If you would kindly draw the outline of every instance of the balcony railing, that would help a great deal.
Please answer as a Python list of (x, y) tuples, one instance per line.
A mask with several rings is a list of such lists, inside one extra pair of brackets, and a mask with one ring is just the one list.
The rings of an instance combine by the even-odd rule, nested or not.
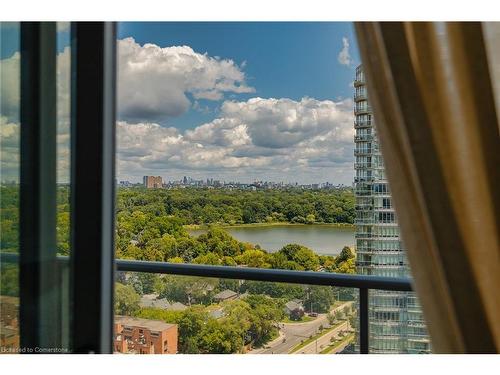
[(364, 134), (366, 135), (356, 135), (354, 138), (355, 142), (360, 141), (372, 141), (373, 139), (373, 135), (369, 134)]
[(373, 176), (366, 176), (364, 177), (354, 177), (354, 182), (358, 183), (361, 182), (371, 182), (375, 181), (375, 177)]
[(375, 150), (371, 148), (367, 148), (365, 149), (355, 149), (354, 151), (354, 155), (356, 156), (363, 155), (367, 155), (372, 154), (372, 150)]
[(372, 111), (372, 110), (371, 106), (355, 106), (354, 109), (354, 113), (355, 115), (365, 113), (371, 113)]
[(367, 96), (365, 92), (358, 92), (360, 93), (355, 93), (354, 98), (355, 101), (362, 100), (366, 100), (367, 98)]
[[(231, 279), (289, 283), (355, 288), (359, 290), (359, 332), (360, 354), (369, 354), (369, 304), (368, 291), (371, 289), (391, 291), (412, 291), (412, 283), (410, 278), (394, 278), (374, 276), (345, 274), (309, 271), (298, 271), (275, 269), (265, 269), (245, 267), (203, 265), (197, 264), (184, 264), (116, 259), (115, 264), (118, 271), (153, 273), (189, 276), (209, 277)], [(18, 254), (10, 253), (0, 253), (0, 262), (11, 263), (18, 263)], [(59, 263), (69, 263), (69, 257), (57, 257)]]
[(354, 169), (359, 169), (372, 168), (374, 165), (374, 163), (370, 163), (366, 162), (367, 163), (355, 163), (354, 165)]
[(354, 125), (355, 129), (358, 128), (365, 128), (373, 126), (371, 121), (355, 121)]
[(357, 87), (363, 85), (365, 85), (365, 82), (364, 77), (357, 77), (354, 81), (354, 86)]

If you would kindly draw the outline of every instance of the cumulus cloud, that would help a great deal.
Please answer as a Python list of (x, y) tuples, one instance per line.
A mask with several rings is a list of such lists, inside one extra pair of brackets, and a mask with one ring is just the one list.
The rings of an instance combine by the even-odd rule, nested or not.
[(177, 129), (164, 127), (154, 123), (118, 122), (118, 174), (125, 178), (139, 178), (141, 174), (150, 173), (159, 174), (171, 179), (176, 173), (190, 171), (201, 176), (214, 175), (219, 177), (247, 179), (251, 176), (289, 180), (326, 179), (347, 183), (352, 179), (353, 128), (352, 123), (352, 103), (351, 99), (338, 102), (306, 98), (296, 101), (287, 98), (277, 99), (252, 98), (246, 101), (225, 101), (221, 107), (220, 116), (212, 121), (182, 133)]
[(18, 180), (19, 168), (19, 146), (20, 126), (18, 122), (11, 122), (6, 116), (0, 116), (0, 150), (1, 168), (2, 180)]
[[(20, 127), (19, 123), (20, 99), (20, 56), (17, 52), (10, 57), (0, 60), (0, 75), (2, 84), (0, 86), (0, 107), (2, 112), (0, 119), (0, 167), (2, 171), (2, 180), (19, 180), (19, 158), (20, 150), (19, 137)], [(70, 78), (70, 49), (68, 47), (57, 55), (57, 155), (57, 177), (59, 182), (65, 182), (69, 181), (70, 153)]]
[(228, 101), (224, 102), (221, 109), (222, 115), (228, 118), (236, 119), (246, 124), (254, 145), (271, 148), (283, 148), (290, 147), (316, 135), (324, 133), (333, 128), (345, 125), (351, 126), (351, 100), (338, 102), (327, 100), (321, 101), (310, 98), (302, 98), (299, 102), (286, 98), (274, 99), (253, 98), (245, 102)]
[(253, 93), (255, 89), (247, 85), (245, 75), (242, 69), (244, 65), (238, 66), (233, 60), (210, 56), (196, 52), (190, 46), (175, 46), (163, 48), (154, 44), (139, 45), (132, 37), (118, 41), (118, 62), (119, 88), (118, 92), (119, 116), (124, 121), (150, 121), (161, 122), (184, 113), (191, 107), (190, 95), (195, 99), (202, 99), (216, 101), (223, 99), (225, 93)]
[(2, 115), (13, 121), (18, 121), (19, 117), (20, 84), (20, 56), (19, 52), (15, 52), (11, 57), (0, 60), (0, 79), (1, 83), (0, 88), (0, 106), (2, 113)]
[[(139, 45), (132, 39), (119, 40), (119, 99), (121, 118), (117, 125), (117, 172), (120, 179), (139, 180), (145, 174), (161, 175), (168, 179), (176, 178), (180, 174), (189, 174), (197, 178), (210, 176), (230, 180), (272, 179), (304, 182), (329, 180), (335, 182), (350, 183), (352, 176), (353, 147), (352, 100), (319, 100), (307, 97), (297, 100), (285, 98), (264, 98), (256, 97), (246, 100), (224, 100), (215, 119), (183, 132), (167, 125), (167, 120), (188, 110), (210, 111), (207, 107), (200, 104), (200, 100), (220, 100), (227, 94), (247, 93), (255, 90), (247, 85), (243, 71), (244, 63), (239, 66), (232, 61), (200, 54), (185, 46), (162, 48), (151, 44)], [(1, 85), (1, 98), (0, 137), (2, 179), (17, 179), (19, 164), (19, 53), (0, 61)], [(58, 181), (68, 181), (69, 171), (70, 52), (68, 48), (58, 54), (57, 64), (58, 74)]]
[(353, 61), (350, 55), (350, 46), (349, 41), (347, 37), (342, 37), (342, 42), (343, 46), (337, 57), (338, 61), (341, 65), (350, 66), (352, 65)]

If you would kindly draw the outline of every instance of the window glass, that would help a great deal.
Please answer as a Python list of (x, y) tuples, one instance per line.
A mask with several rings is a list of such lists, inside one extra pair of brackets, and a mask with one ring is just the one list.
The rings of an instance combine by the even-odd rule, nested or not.
[(0, 22), (0, 29), (0, 250), (2, 257), (0, 261), (0, 353), (15, 353), (19, 347), (19, 270), (17, 260), (13, 258), (6, 258), (9, 254), (17, 255), (19, 250), (19, 193), (20, 121), (19, 117), (20, 87), (19, 23), (11, 22)]

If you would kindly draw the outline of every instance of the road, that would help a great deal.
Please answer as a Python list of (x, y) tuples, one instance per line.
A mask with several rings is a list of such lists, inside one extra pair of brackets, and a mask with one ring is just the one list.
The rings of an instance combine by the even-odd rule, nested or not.
[[(304, 340), (317, 333), (321, 325), (325, 327), (329, 326), (327, 316), (327, 314), (320, 314), (315, 320), (303, 323), (283, 323), (280, 335), (284, 338), (275, 340), (267, 345), (265, 349), (259, 349), (250, 351), (249, 354), (287, 354), (294, 347)], [(338, 310), (342, 310), (346, 306), (350, 306), (353, 302), (350, 301), (343, 304), (334, 309), (331, 310), (332, 313)]]
[(345, 321), (340, 325), (336, 328), (324, 335), (319, 338), (313, 342), (307, 345), (298, 351), (297, 354), (316, 354), (320, 352), (324, 348), (330, 344), (330, 337), (338, 337), (339, 332), (350, 329), (349, 321)]

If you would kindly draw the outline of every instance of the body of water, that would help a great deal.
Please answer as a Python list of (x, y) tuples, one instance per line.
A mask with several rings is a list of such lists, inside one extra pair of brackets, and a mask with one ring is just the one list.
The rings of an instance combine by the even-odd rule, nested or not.
[[(354, 246), (354, 228), (341, 228), (325, 225), (305, 225), (289, 226), (286, 225), (282, 226), (266, 226), (244, 227), (225, 228), (226, 231), (239, 241), (255, 244), (268, 251), (273, 252), (277, 251), (287, 244), (296, 243), (307, 247), (322, 255), (338, 255), (344, 246)], [(205, 230), (189, 230), (190, 235), (197, 236), (205, 232)]]

